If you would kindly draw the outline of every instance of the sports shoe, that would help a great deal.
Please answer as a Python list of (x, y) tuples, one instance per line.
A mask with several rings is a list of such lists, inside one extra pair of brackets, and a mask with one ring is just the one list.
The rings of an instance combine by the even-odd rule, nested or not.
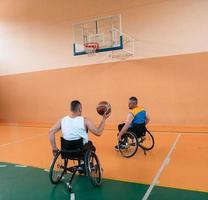
[(80, 165), (78, 169), (78, 172), (81, 176), (81, 174), (85, 174), (86, 172), (84, 163)]
[(117, 151), (119, 151), (119, 149), (125, 149), (125, 144), (121, 144), (120, 142), (119, 146), (117, 145), (113, 148)]

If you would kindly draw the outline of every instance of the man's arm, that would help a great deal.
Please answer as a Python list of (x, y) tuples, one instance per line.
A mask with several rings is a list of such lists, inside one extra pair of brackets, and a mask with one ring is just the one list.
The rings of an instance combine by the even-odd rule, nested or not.
[(126, 133), (132, 122), (134, 118), (133, 114), (132, 113), (128, 113), (126, 121), (124, 126), (121, 130), (118, 135), (118, 139), (121, 140), (122, 135)]
[(101, 136), (102, 134), (103, 129), (104, 131), (105, 123), (106, 119), (110, 116), (110, 112), (109, 114), (104, 114), (102, 120), (101, 119), (100, 123), (98, 127), (95, 126), (93, 122), (86, 118), (85, 119), (85, 125), (87, 129), (95, 135), (97, 136)]
[(149, 116), (146, 114), (146, 119), (145, 124), (148, 124), (150, 120)]
[(49, 138), (52, 149), (53, 154), (55, 155), (55, 154), (58, 150), (57, 145), (56, 147), (55, 135), (57, 132), (61, 130), (61, 120), (59, 120), (49, 131)]

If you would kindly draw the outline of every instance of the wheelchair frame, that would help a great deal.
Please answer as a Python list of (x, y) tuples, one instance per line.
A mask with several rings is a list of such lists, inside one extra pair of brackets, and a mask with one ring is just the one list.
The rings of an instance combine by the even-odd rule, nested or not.
[[(62, 150), (58, 151), (54, 157), (50, 168), (49, 175), (50, 180), (52, 184), (56, 184), (60, 182), (63, 176), (68, 172), (72, 173), (72, 175), (67, 183), (67, 186), (71, 195), (73, 196), (73, 199), (75, 199), (75, 195), (72, 191), (72, 182), (74, 179), (75, 175), (78, 171), (81, 175), (81, 173), (84, 173), (84, 175), (88, 176), (93, 186), (100, 186), (102, 183), (102, 172), (99, 160), (96, 154), (93, 150), (88, 150), (85, 152), (80, 151), (80, 149), (76, 149), (74, 150)], [(75, 166), (68, 167), (68, 161), (70, 160), (76, 160), (78, 161), (78, 165), (73, 165)], [(58, 177), (54, 178), (54, 174), (57, 172), (55, 170), (56, 164), (58, 168), (59, 167), (60, 171), (57, 176)], [(94, 177), (93, 173), (95, 172), (97, 176), (98, 177)], [(60, 164), (58, 163), (59, 159), (62, 163)], [(81, 161), (85, 161), (82, 165)], [(71, 155), (76, 154), (76, 157)]]

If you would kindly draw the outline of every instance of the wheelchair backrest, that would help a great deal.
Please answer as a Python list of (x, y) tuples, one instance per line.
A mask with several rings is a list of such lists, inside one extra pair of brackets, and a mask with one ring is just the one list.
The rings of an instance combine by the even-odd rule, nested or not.
[(83, 148), (83, 138), (76, 140), (69, 141), (64, 139), (65, 138), (61, 137), (61, 150), (66, 151), (75, 150), (79, 150)]
[(62, 158), (66, 158), (74, 160), (79, 160), (83, 155), (83, 141), (82, 137), (81, 139), (69, 141), (64, 139), (65, 138), (61, 137), (61, 152)]

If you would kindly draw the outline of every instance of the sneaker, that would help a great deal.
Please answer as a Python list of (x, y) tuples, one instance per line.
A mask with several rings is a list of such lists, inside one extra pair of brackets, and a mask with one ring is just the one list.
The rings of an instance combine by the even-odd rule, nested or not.
[(125, 149), (125, 145), (123, 144), (119, 144), (119, 146), (117, 145), (113, 148), (117, 151), (119, 151), (119, 149)]
[(81, 174), (85, 174), (86, 173), (85, 169), (85, 165), (83, 164), (81, 164), (78, 169), (78, 172), (81, 176)]

